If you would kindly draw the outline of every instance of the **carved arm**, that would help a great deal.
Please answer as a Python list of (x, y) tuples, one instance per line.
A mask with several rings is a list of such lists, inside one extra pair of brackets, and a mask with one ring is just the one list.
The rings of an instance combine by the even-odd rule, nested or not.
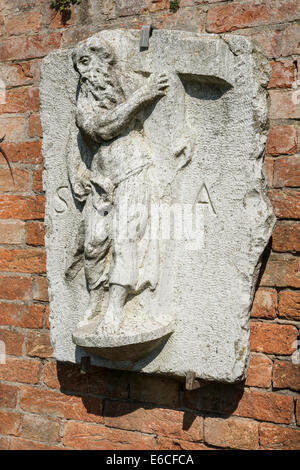
[(118, 135), (125, 129), (136, 114), (145, 106), (151, 103), (157, 98), (165, 95), (168, 84), (168, 80), (166, 74), (161, 74), (157, 75), (152, 75), (148, 80), (145, 86), (142, 87), (130, 96), (128, 100), (109, 111), (101, 115), (95, 114), (95, 111), (83, 111), (78, 108), (76, 120), (78, 127), (81, 129), (94, 140), (98, 142), (102, 140), (109, 141)]

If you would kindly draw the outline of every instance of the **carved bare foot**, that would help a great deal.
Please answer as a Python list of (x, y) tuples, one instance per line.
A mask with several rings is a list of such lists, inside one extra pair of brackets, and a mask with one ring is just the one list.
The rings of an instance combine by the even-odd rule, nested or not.
[(119, 330), (121, 322), (123, 318), (124, 314), (124, 306), (127, 295), (127, 290), (125, 287), (118, 285), (111, 285), (110, 287), (109, 304), (107, 310), (103, 319), (99, 326), (99, 332), (103, 333), (104, 331), (108, 334), (115, 334)]
[(119, 331), (121, 322), (123, 318), (124, 313), (122, 309), (120, 309), (116, 310), (114, 306), (110, 305), (108, 308), (103, 320), (100, 325), (100, 327), (101, 331), (106, 333), (107, 334), (115, 334)]

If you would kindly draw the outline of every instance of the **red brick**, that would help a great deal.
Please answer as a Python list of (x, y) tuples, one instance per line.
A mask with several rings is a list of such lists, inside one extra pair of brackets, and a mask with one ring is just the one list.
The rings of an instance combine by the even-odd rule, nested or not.
[(300, 80), (300, 59), (297, 59), (297, 67), (296, 65), (297, 69), (297, 75), (296, 79), (299, 80)]
[(190, 9), (179, 9), (175, 12), (170, 12), (154, 17), (154, 23), (155, 27), (161, 29), (165, 29), (186, 30), (194, 32), (204, 32), (204, 15), (201, 15), (201, 10), (197, 8), (192, 8)]
[(0, 406), (2, 409), (5, 408), (15, 408), (17, 404), (17, 395), (18, 389), (17, 387), (0, 383)]
[(20, 244), (24, 243), (25, 237), (25, 226), (24, 222), (17, 220), (7, 220), (5, 221), (0, 221), (0, 244)]
[(19, 356), (22, 355), (22, 348), (24, 341), (24, 334), (0, 328), (0, 341), (3, 341), (5, 344), (5, 350), (6, 354), (11, 355)]
[(32, 188), (35, 192), (39, 192), (39, 193), (43, 191), (42, 178), (42, 170), (38, 170), (33, 172), (33, 181)]
[(44, 323), (44, 328), (48, 329), (49, 331), (50, 329), (50, 310), (48, 305), (46, 312), (45, 310)]
[(262, 423), (260, 426), (260, 443), (262, 447), (266, 449), (289, 450), (300, 450), (300, 430), (295, 429), (287, 427), (273, 425), (273, 424)]
[(57, 375), (58, 375), (57, 366), (57, 362), (48, 362), (44, 364), (44, 369), (43, 380), (44, 384), (51, 388), (55, 389), (59, 389), (60, 387), (60, 382)]
[(264, 170), (267, 183), (268, 187), (270, 187), (270, 189), (273, 185), (273, 171), (274, 163), (273, 159), (269, 158), (266, 158), (264, 161)]
[[(5, 134), (5, 142), (16, 142), (23, 141), (27, 139), (26, 128), (25, 126), (26, 122), (26, 118), (23, 116), (6, 116), (0, 115), (0, 121), (1, 137)], [(1, 147), (4, 148), (4, 144), (1, 144)], [(1, 160), (4, 157), (1, 155)]]
[(25, 277), (16, 277), (0, 276), (0, 298), (8, 300), (30, 300), (32, 296), (32, 279)]
[(24, 438), (36, 440), (47, 443), (60, 441), (60, 437), (59, 433), (60, 429), (60, 421), (49, 417), (40, 416), (36, 415), (29, 415), (25, 414), (23, 419), (22, 428), (22, 437)]
[(43, 246), (44, 244), (45, 227), (43, 223), (41, 222), (31, 222), (26, 224), (26, 242), (28, 245), (39, 246)]
[(4, 20), (3, 16), (0, 16), (0, 37), (4, 35)]
[(272, 247), (273, 251), (280, 252), (300, 252), (300, 226), (299, 222), (289, 222), (283, 221), (285, 222), (280, 222), (276, 224), (275, 228), (272, 235)]
[(212, 450), (212, 448), (210, 448), (203, 443), (199, 443), (188, 441), (186, 441), (179, 439), (172, 438), (174, 439), (158, 436), (156, 440), (157, 440), (157, 446), (154, 450)]
[(0, 441), (0, 450), (9, 450), (10, 446), (10, 442), (8, 438), (2, 438), (1, 436)]
[(263, 392), (245, 389), (237, 408), (232, 414), (262, 421), (268, 421), (278, 423), (290, 424), (293, 412), (293, 397), (285, 395), (267, 392)]
[(288, 290), (284, 290), (279, 293), (279, 303), (278, 307), (279, 313), (279, 317), (293, 320), (300, 320), (300, 292)]
[(271, 119), (300, 119), (300, 89), (298, 90), (285, 91), (277, 90), (271, 90), (269, 91), (271, 103), (269, 112)]
[(192, 391), (183, 391), (183, 402), (185, 407), (194, 410), (214, 412), (212, 413), (232, 414), (236, 408), (240, 399), (241, 399), (243, 392), (243, 386), (239, 384), (208, 383), (198, 390)]
[(274, 163), (274, 187), (300, 187), (300, 156), (294, 156), (292, 157), (285, 157), (277, 158)]
[(300, 191), (294, 190), (285, 189), (283, 190), (269, 190), (268, 195), (271, 202), (273, 206), (274, 212), (277, 218), (282, 219), (282, 218), (299, 219), (300, 217)]
[(277, 294), (275, 289), (259, 288), (256, 292), (251, 312), (251, 317), (258, 318), (265, 318), (272, 319), (276, 317), (277, 303)]
[(45, 311), (44, 320), (44, 328), (47, 328), (47, 330), (50, 330), (50, 310), (49, 306), (47, 306), (47, 310)]
[(156, 445), (155, 439), (151, 436), (142, 435), (138, 433), (107, 428), (103, 426), (80, 423), (70, 421), (65, 423), (63, 443), (67, 446), (75, 449), (90, 450), (151, 450), (155, 449)]
[(261, 46), (265, 53), (270, 59), (277, 58), (281, 57), (282, 53), (282, 44), (284, 31), (282, 31), (282, 27), (273, 27), (275, 28), (261, 29), (250, 29), (238, 30), (235, 34), (242, 35), (248, 37), (256, 42)]
[(229, 418), (225, 419), (221, 418), (206, 418), (204, 422), (204, 426), (205, 442), (213, 446), (235, 449), (253, 450), (258, 448), (258, 422), (240, 418)]
[(27, 11), (29, 12), (24, 12), (14, 15), (10, 15), (6, 17), (5, 23), (5, 27), (7, 34), (12, 35), (26, 33), (30, 33), (39, 32), (41, 25), (41, 14), (37, 11)]
[(287, 26), (283, 32), (282, 36), (281, 57), (285, 57), (289, 56), (293, 54), (300, 54), (299, 28), (299, 24), (297, 23), (295, 24), (287, 25)]
[(138, 14), (145, 8), (147, 4), (147, 0), (122, 0), (118, 2), (117, 1), (115, 8), (115, 15), (121, 17), (125, 16), (129, 16)]
[(54, 33), (39, 35), (35, 35), (24, 37), (13, 37), (3, 41), (0, 47), (0, 61), (9, 60), (25, 59), (38, 58), (43, 57), (53, 50), (59, 48), (60, 44), (60, 33)]
[(42, 219), (44, 214), (44, 196), (34, 196), (36, 197), (28, 196), (2, 195), (0, 198), (0, 219), (14, 218), (23, 220)]
[(146, 3), (146, 7), (145, 9), (141, 11), (141, 13), (148, 12), (152, 13), (155, 12), (166, 9), (169, 9), (169, 4), (170, 4), (169, 0), (147, 0)]
[(29, 117), (28, 132), (30, 137), (42, 137), (42, 129), (40, 119), (40, 115), (38, 114), (33, 114)]
[(29, 190), (29, 175), (28, 171), (14, 168), (13, 167), (12, 172), (7, 168), (0, 168), (0, 192), (4, 193), (5, 192), (21, 192), (25, 191), (25, 192)]
[(244, 4), (236, 3), (215, 7), (209, 10), (207, 14), (207, 31), (217, 33), (234, 31), (234, 30), (252, 26), (257, 26), (267, 24), (282, 23), (299, 19), (300, 13), (300, 8), (298, 0), (277, 0), (274, 4), (274, 0), (266, 0), (262, 3), (254, 0)]
[[(33, 77), (33, 82), (35, 85), (39, 85), (40, 81), (40, 71), (41, 67), (42, 59), (35, 59), (30, 62), (30, 73)], [(21, 62), (20, 65), (23, 66), (24, 62)], [(26, 61), (25, 63), (27, 63)]]
[(154, 376), (147, 376), (135, 374), (130, 377), (130, 398), (142, 402), (146, 402), (173, 407), (179, 407), (179, 384), (176, 380)]
[(43, 318), (46, 306), (42, 305), (34, 305), (30, 306), (17, 304), (7, 303), (2, 302), (0, 305), (0, 310), (1, 324), (4, 325), (15, 326), (25, 328), (42, 328), (43, 324)]
[(57, 450), (61, 449), (61, 447), (48, 445), (44, 443), (44, 444), (26, 439), (15, 437), (11, 437), (10, 439), (10, 443), (9, 450)]
[(48, 301), (48, 286), (47, 279), (43, 277), (35, 277), (33, 283), (33, 298), (34, 300), (43, 301)]
[(70, 15), (64, 14), (55, 10), (49, 8), (46, 12), (46, 18), (44, 15), (44, 22), (48, 29), (53, 29), (66, 28), (72, 25), (76, 22), (76, 12), (74, 8), (73, 8), (71, 13)]
[(246, 381), (246, 385), (256, 387), (267, 388), (271, 387), (272, 365), (272, 361), (268, 357), (260, 355), (255, 355), (251, 354), (250, 362)]
[(128, 398), (128, 376), (126, 372), (117, 371), (96, 367), (92, 367), (87, 374), (80, 374), (80, 366), (63, 363), (50, 363), (45, 365), (44, 372), (44, 381), (49, 387), (58, 388), (67, 392), (75, 391), (77, 393), (91, 393), (108, 397), (122, 399)]
[(15, 143), (5, 143), (1, 144), (1, 147), (5, 152), (10, 162), (13, 163), (38, 164), (42, 162), (41, 145), (40, 140), (35, 142), (25, 142), (17, 144)]
[(44, 322), (44, 328), (48, 329), (49, 331), (50, 327), (50, 322), (49, 318), (50, 314), (50, 309), (49, 305), (45, 305), (44, 308), (44, 316), (43, 314)]
[(296, 153), (298, 149), (298, 145), (297, 130), (295, 126), (286, 126), (276, 126), (271, 128), (269, 132), (267, 143), (267, 153), (273, 155), (288, 154), (292, 154)]
[(50, 341), (49, 334), (37, 331), (29, 332), (26, 347), (26, 351), (28, 356), (45, 358), (52, 357), (53, 351)]
[(5, 13), (18, 10), (16, 11), (21, 11), (28, 10), (28, 8), (32, 7), (36, 7), (37, 5), (41, 5), (49, 2), (46, 0), (22, 0), (20, 3), (20, 0), (1, 0), (0, 12), (2, 7), (2, 11), (7, 12)]
[(300, 391), (300, 364), (293, 364), (292, 362), (284, 361), (280, 361), (278, 360), (274, 362), (273, 375), (273, 385), (275, 388), (292, 389), (290, 390)]
[(286, 325), (257, 322), (251, 322), (250, 328), (251, 332), (250, 337), (250, 347), (252, 351), (260, 352), (270, 354), (289, 355), (294, 352), (293, 342), (297, 339), (298, 330), (292, 325)]
[(102, 402), (100, 399), (91, 397), (82, 397), (67, 395), (53, 391), (44, 390), (40, 390), (28, 387), (21, 387), (20, 407), (25, 411), (42, 415), (49, 415), (82, 421), (103, 423), (103, 419), (102, 414)]
[(33, 75), (31, 71), (32, 62), (27, 61), (29, 62), (25, 62), (17, 64), (8, 64), (6, 63), (0, 64), (0, 75), (2, 79), (5, 83), (7, 88), (16, 86), (20, 86), (30, 84), (32, 84), (33, 80)]
[(6, 364), (0, 364), (0, 380), (3, 380), (13, 382), (30, 383), (34, 384), (38, 382), (39, 378), (40, 366), (40, 361), (18, 359), (16, 358), (7, 358)]
[(271, 64), (272, 69), (272, 73), (271, 78), (268, 85), (268, 88), (287, 88), (292, 86), (294, 79), (294, 64), (290, 62), (278, 61), (272, 61)]
[(163, 409), (154, 407), (142, 407), (139, 405), (122, 402), (105, 401), (105, 424), (110, 427), (169, 437), (189, 441), (201, 441), (203, 438), (203, 419), (195, 414), (179, 411), (167, 409)]
[(28, 87), (15, 88), (6, 91), (6, 97), (5, 104), (0, 104), (0, 113), (24, 113), (28, 111), (39, 111), (39, 92), (37, 88)]
[(0, 249), (0, 270), (10, 272), (44, 273), (46, 268), (46, 261), (45, 252), (40, 250), (26, 249), (28, 250), (8, 250)]
[(296, 404), (296, 421), (298, 426), (300, 426), (300, 397), (297, 397)]
[[(95, 25), (93, 23), (89, 23), (75, 28), (69, 28), (65, 30), (63, 30), (62, 35), (62, 42), (61, 46), (63, 47), (67, 47), (72, 46), (78, 42), (83, 40), (91, 36), (91, 35), (96, 33), (99, 29), (97, 29)], [(138, 27), (136, 23), (135, 25), (136, 29)]]
[(15, 435), (15, 436), (19, 435), (20, 429), (20, 421), (21, 423), (20, 414), (4, 411), (0, 411), (0, 434), (5, 435)]
[(300, 262), (299, 258), (290, 255), (272, 254), (268, 261), (263, 275), (261, 281), (262, 286), (289, 287), (300, 287)]

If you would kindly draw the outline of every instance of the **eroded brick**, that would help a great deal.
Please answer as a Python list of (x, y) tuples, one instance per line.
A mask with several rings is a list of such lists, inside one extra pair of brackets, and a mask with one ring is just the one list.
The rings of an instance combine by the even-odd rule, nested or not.
[(262, 423), (260, 426), (260, 442), (261, 446), (268, 449), (287, 450), (300, 450), (300, 430), (290, 428), (281, 426), (277, 426), (273, 424)]
[(256, 422), (241, 418), (205, 418), (204, 425), (205, 441), (209, 444), (220, 447), (235, 449), (249, 449), (253, 450), (258, 448), (258, 423)]
[(269, 354), (290, 355), (294, 352), (293, 342), (296, 341), (298, 332), (297, 328), (292, 325), (286, 325), (257, 322), (251, 322), (250, 329), (251, 330), (250, 337), (250, 347), (252, 351), (260, 352)]

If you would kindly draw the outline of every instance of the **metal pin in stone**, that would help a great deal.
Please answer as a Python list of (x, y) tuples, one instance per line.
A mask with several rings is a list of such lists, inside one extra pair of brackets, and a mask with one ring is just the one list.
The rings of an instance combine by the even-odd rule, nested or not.
[(140, 36), (140, 49), (148, 49), (149, 47), (149, 41), (152, 30), (152, 25), (144, 25), (143, 27), (142, 25)]
[(200, 381), (196, 379), (196, 373), (193, 371), (188, 371), (186, 375), (186, 381), (185, 386), (186, 390), (195, 390), (201, 387), (201, 385)]
[(83, 374), (87, 374), (90, 368), (91, 364), (90, 357), (88, 356), (83, 356), (85, 357), (81, 357), (80, 373)]

